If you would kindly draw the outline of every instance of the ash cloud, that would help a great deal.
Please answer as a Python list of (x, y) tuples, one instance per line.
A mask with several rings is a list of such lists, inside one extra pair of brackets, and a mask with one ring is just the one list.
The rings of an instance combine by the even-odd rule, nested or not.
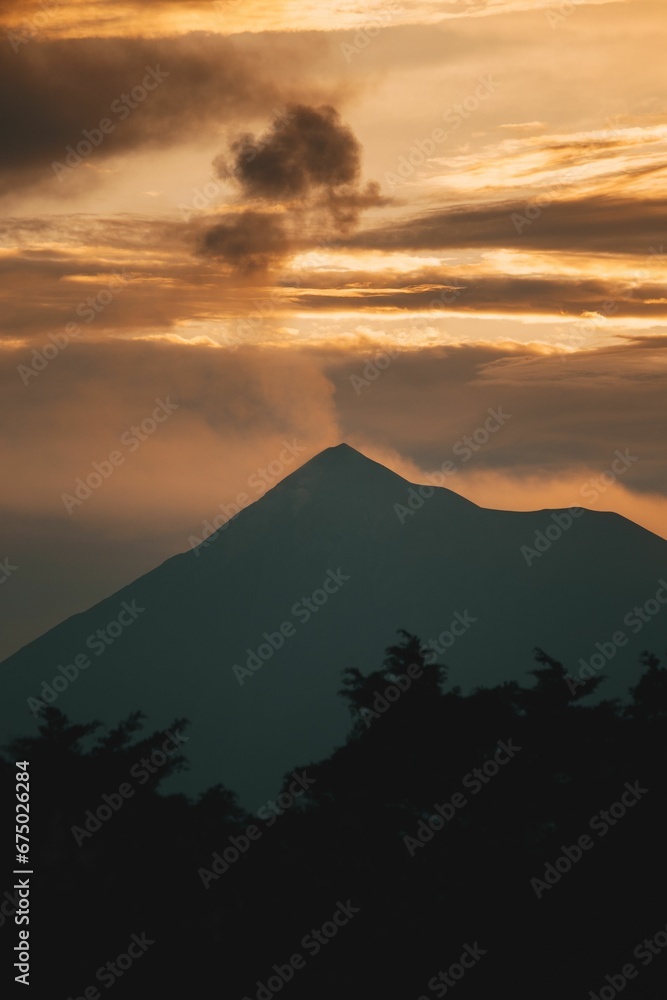
[[(377, 182), (360, 183), (362, 147), (351, 128), (343, 122), (337, 110), (328, 104), (318, 107), (301, 104), (291, 104), (275, 116), (264, 135), (242, 134), (231, 141), (228, 154), (221, 154), (213, 163), (219, 177), (236, 182), (242, 202), (254, 206), (239, 214), (227, 216), (205, 233), (200, 251), (243, 269), (265, 268), (299, 248), (305, 248), (317, 242), (313, 235), (318, 229), (334, 230), (337, 235), (348, 234), (357, 227), (362, 211), (392, 203), (390, 199), (384, 198)], [(282, 209), (281, 214), (265, 211), (268, 204)]]
[(291, 245), (287, 232), (278, 217), (269, 213), (248, 210), (238, 215), (229, 216), (208, 230), (203, 239), (202, 250), (204, 254), (221, 258), (245, 271), (264, 269), (287, 253)]
[(358, 183), (361, 166), (361, 146), (351, 129), (342, 122), (337, 111), (331, 106), (316, 108), (304, 105), (291, 105), (283, 115), (277, 115), (266, 134), (258, 139), (246, 133), (231, 143), (232, 163), (228, 168), (221, 158), (216, 164), (223, 176), (234, 176), (248, 196), (274, 200), (306, 197), (318, 189), (331, 189)]

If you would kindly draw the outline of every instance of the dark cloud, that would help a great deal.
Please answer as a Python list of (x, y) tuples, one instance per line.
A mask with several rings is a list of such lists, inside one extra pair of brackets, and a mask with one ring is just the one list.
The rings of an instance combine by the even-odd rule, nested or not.
[(266, 134), (257, 138), (247, 133), (231, 143), (232, 163), (228, 167), (219, 159), (216, 164), (222, 176), (232, 176), (238, 181), (246, 195), (276, 201), (307, 197), (314, 191), (324, 188), (333, 189), (357, 183), (360, 174), (361, 146), (350, 128), (342, 122), (338, 113), (333, 107), (325, 106), (318, 108), (298, 104), (288, 106), (283, 113), (275, 118)]
[(331, 216), (340, 232), (347, 233), (358, 225), (361, 214), (368, 209), (387, 206), (393, 204), (393, 199), (381, 195), (378, 183), (371, 181), (363, 188), (353, 191), (338, 191), (332, 190), (323, 198), (322, 203)]
[[(382, 197), (376, 181), (360, 187), (362, 147), (350, 127), (343, 123), (337, 110), (330, 106), (313, 107), (301, 104), (290, 104), (275, 116), (267, 131), (258, 137), (248, 134), (232, 139), (229, 155), (221, 154), (213, 163), (220, 177), (236, 181), (243, 201), (256, 204), (260, 208), (218, 222), (206, 233), (201, 246), (201, 251), (242, 269), (255, 269), (274, 264), (294, 250), (317, 244), (317, 231), (326, 234), (333, 228), (337, 234), (345, 234), (356, 227), (362, 211), (391, 203)], [(268, 203), (284, 208), (281, 219), (261, 209)]]
[(648, 272), (638, 281), (562, 276), (492, 275), (468, 267), (461, 270), (430, 269), (422, 273), (401, 274), (391, 273), (339, 272), (309, 275), (308, 284), (292, 296), (292, 304), (300, 309), (362, 311), (431, 311), (435, 317), (438, 312), (453, 311), (460, 313), (497, 313), (515, 315), (590, 316), (622, 318), (638, 317), (658, 319), (667, 316), (667, 301), (664, 285), (650, 281)]
[[(271, 63), (264, 59), (269, 43), (261, 37), (234, 39), (197, 33), (177, 38), (89, 38), (41, 42), (35, 39), (13, 54), (10, 47), (0, 63), (0, 117), (3, 139), (0, 149), (0, 168), (10, 188), (55, 179), (50, 165), (55, 161), (64, 162), (67, 148), (85, 140), (84, 130), (95, 131), (105, 117), (113, 125), (92, 152), (90, 162), (125, 150), (148, 146), (170, 146), (201, 138), (202, 129), (218, 124), (236, 125), (250, 116), (262, 117), (293, 98), (298, 84), (284, 70), (288, 65), (304, 74), (298, 85), (300, 93), (317, 94), (337, 92), (337, 86), (324, 83), (326, 72), (313, 84), (305, 82), (313, 56), (306, 40), (283, 37), (271, 40)], [(153, 90), (140, 90), (149, 68), (165, 75)], [(322, 59), (326, 64), (329, 42), (322, 40)]]
[(655, 248), (667, 238), (667, 199), (596, 196), (561, 201), (547, 195), (526, 200), (466, 206), (453, 206), (358, 234), (348, 241), (350, 246), (387, 250), (416, 249), (443, 249), (461, 247), (491, 247), (617, 254), (648, 254)]
[[(336, 385), (336, 403), (344, 439), (352, 435), (407, 456), (425, 470), (439, 469), (458, 441), (482, 424), (489, 408), (501, 407), (512, 416), (503, 428), (461, 468), (461, 475), (482, 471), (495, 472), (517, 479), (581, 474), (585, 480), (592, 470), (606, 471), (617, 448), (638, 456), (621, 485), (633, 491), (667, 496), (667, 484), (664, 473), (664, 441), (667, 434), (667, 411), (664, 405), (667, 381), (664, 357), (667, 338), (646, 336), (616, 345), (571, 354), (551, 353), (536, 345), (475, 344), (401, 350), (384, 371), (359, 392), (351, 376), (363, 377), (364, 363), (354, 363), (352, 356), (333, 358), (325, 369)], [(373, 350), (367, 350), (365, 361), (373, 359)]]
[(274, 214), (249, 210), (236, 215), (231, 215), (208, 230), (203, 237), (201, 248), (203, 254), (219, 258), (241, 270), (251, 271), (264, 269), (282, 258), (288, 251), (291, 245), (290, 240), (284, 226), (279, 217)]

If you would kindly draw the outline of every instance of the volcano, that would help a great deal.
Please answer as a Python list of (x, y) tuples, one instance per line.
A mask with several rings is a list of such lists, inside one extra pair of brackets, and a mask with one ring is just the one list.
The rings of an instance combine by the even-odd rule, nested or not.
[(177, 555), (88, 610), (71, 617), (0, 664), (3, 693), (0, 722), (5, 740), (36, 730), (38, 707), (50, 703), (74, 721), (114, 724), (136, 709), (147, 713), (149, 727), (168, 729), (175, 719), (188, 718), (186, 753), (191, 768), (168, 779), (169, 790), (196, 793), (220, 781), (238, 793), (243, 804), (253, 810), (276, 791), (285, 772), (327, 755), (347, 737), (348, 715), (338, 694), (344, 669), (376, 670), (399, 628), (419, 636), (449, 668), (448, 681), (464, 690), (522, 678), (534, 667), (533, 650), (538, 646), (562, 662), (573, 677), (604, 677), (595, 697), (623, 697), (639, 677), (641, 651), (660, 648), (667, 624), (667, 542), (616, 514), (581, 509), (513, 512), (481, 508), (448, 489), (412, 484), (345, 444), (321, 452), (242, 512), (198, 548)]

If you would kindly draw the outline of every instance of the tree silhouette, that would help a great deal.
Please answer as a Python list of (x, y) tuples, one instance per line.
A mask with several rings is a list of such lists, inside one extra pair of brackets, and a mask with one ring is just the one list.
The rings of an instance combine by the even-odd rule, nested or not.
[[(564, 666), (539, 649), (528, 684), (509, 683), (465, 693), (447, 684), (447, 670), (415, 636), (402, 631), (377, 671), (344, 670), (341, 694), (350, 710), (351, 735), (329, 758), (304, 767), (312, 786), (269, 825), (243, 811), (232, 791), (217, 785), (196, 800), (160, 793), (164, 779), (186, 765), (187, 743), (140, 782), (138, 766), (164, 741), (164, 733), (142, 734), (145, 717), (138, 711), (106, 733), (98, 722), (75, 724), (53, 708), (44, 711), (37, 735), (13, 741), (0, 763), (3, 791), (12, 796), (15, 759), (31, 760), (32, 860), (39, 877), (34, 898), (35, 996), (82, 996), (102, 965), (124, 950), (132, 933), (146, 933), (155, 943), (115, 985), (116, 996), (207, 995), (269, 999), (259, 988), (300, 952), (306, 963), (283, 984), (291, 999), (442, 996), (443, 974), (475, 942), (487, 953), (456, 984), (458, 998), (505, 995), (533, 1000), (594, 995), (630, 961), (641, 973), (623, 987), (624, 998), (657, 996), (667, 976), (667, 953), (644, 967), (632, 950), (664, 928), (665, 830), (667, 672), (654, 655), (644, 655), (645, 672), (625, 703), (591, 699), (601, 679), (571, 691)], [(311, 957), (302, 941), (348, 899), (360, 911)], [(72, 834), (111, 799), (125, 782), (135, 790), (87, 836)], [(590, 822), (619, 801), (629, 785), (643, 789), (635, 805), (612, 811), (604, 836)], [(586, 833), (593, 846), (567, 868), (567, 856)], [(549, 886), (544, 872), (559, 859), (560, 868)], [(170, 730), (184, 733), (186, 720), (175, 720)]]

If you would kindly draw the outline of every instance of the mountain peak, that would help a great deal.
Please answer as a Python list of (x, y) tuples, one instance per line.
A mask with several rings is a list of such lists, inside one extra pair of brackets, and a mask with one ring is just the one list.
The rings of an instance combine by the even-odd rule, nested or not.
[(373, 462), (361, 452), (344, 442), (340, 444), (326, 448), (313, 457), (313, 461), (320, 459), (330, 461), (356, 461)]
[(321, 452), (315, 457), (324, 456), (330, 456), (351, 457), (355, 456), (361, 458), (367, 458), (361, 452), (345, 442), (341, 442), (340, 444), (328, 447)]
[(380, 463), (368, 457), (347, 443), (344, 442), (324, 449), (302, 465), (284, 481), (292, 480), (294, 482), (303, 478), (335, 477), (337, 479), (353, 476), (357, 484), (360, 477), (367, 479), (371, 478), (377, 481), (401, 481), (402, 478)]
[(354, 448), (345, 442), (342, 442), (339, 444), (323, 450), (326, 452), (332, 452), (349, 453), (353, 453), (358, 455), (362, 454), (358, 450)]
[[(405, 504), (409, 499), (410, 489), (419, 491), (423, 489), (381, 463), (367, 456), (344, 442), (324, 449), (294, 471), (273, 488), (277, 495), (297, 492), (302, 500), (307, 493), (311, 498), (317, 495), (333, 497), (343, 508), (351, 498), (355, 505), (374, 506), (377, 516), (382, 509), (391, 511), (391, 517), (395, 518), (395, 504)], [(449, 489), (442, 487), (434, 489), (427, 486), (430, 491), (426, 497), (437, 495), (436, 505), (447, 503), (451, 512), (454, 504), (459, 511), (477, 509), (475, 504)]]

